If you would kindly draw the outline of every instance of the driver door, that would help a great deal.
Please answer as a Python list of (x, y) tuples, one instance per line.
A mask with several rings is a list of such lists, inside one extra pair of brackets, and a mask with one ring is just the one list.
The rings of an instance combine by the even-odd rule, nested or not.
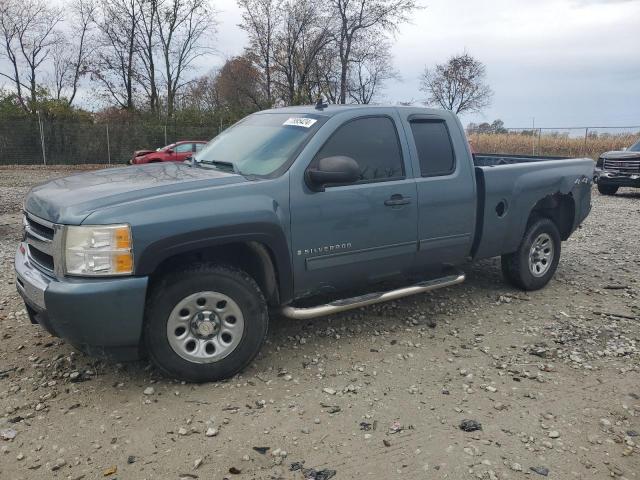
[(184, 161), (186, 158), (191, 156), (193, 151), (193, 143), (183, 143), (175, 146), (174, 152), (174, 156), (173, 161)]
[(359, 182), (347, 185), (327, 186), (323, 192), (312, 191), (302, 178), (293, 176), (291, 189), (291, 227), (296, 296), (305, 296), (352, 288), (379, 282), (402, 274), (410, 270), (414, 262), (417, 249), (417, 218), (416, 187), (411, 172), (408, 154), (397, 131), (398, 120), (385, 113), (350, 118), (337, 127), (317, 152), (307, 167), (321, 158), (342, 155), (351, 157), (359, 164), (361, 174)]

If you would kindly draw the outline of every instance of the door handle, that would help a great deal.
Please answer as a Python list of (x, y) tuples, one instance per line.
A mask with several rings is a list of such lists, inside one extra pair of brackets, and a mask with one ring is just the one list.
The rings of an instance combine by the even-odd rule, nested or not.
[(394, 194), (388, 199), (384, 202), (385, 206), (399, 206), (408, 204), (411, 202), (411, 198), (407, 196), (404, 196), (400, 194)]

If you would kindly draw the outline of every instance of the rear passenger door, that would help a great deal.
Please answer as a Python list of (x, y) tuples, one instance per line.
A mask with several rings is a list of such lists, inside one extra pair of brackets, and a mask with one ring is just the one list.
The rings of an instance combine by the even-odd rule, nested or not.
[(445, 114), (441, 117), (437, 115), (410, 115), (403, 118), (409, 142), (416, 178), (418, 209), (418, 247), (417, 264), (421, 267), (449, 264), (453, 265), (462, 263), (470, 253), (475, 225), (476, 205), (476, 189), (466, 139), (462, 133), (461, 126), (455, 117)]

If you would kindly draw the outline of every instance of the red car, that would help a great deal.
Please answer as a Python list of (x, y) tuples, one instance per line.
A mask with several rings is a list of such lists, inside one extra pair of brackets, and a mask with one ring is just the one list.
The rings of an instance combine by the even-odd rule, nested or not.
[(141, 164), (172, 161), (173, 162), (181, 162), (192, 156), (196, 152), (201, 151), (207, 141), (182, 141), (174, 143), (156, 150), (141, 150), (135, 151), (132, 158), (128, 163), (131, 164)]

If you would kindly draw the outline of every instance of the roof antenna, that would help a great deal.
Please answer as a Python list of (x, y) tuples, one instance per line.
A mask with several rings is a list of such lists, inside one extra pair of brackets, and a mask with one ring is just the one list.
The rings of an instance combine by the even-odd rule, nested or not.
[(315, 105), (315, 109), (318, 110), (322, 110), (327, 107), (328, 107), (328, 104), (324, 103), (322, 96), (323, 95), (320, 95), (317, 100)]

